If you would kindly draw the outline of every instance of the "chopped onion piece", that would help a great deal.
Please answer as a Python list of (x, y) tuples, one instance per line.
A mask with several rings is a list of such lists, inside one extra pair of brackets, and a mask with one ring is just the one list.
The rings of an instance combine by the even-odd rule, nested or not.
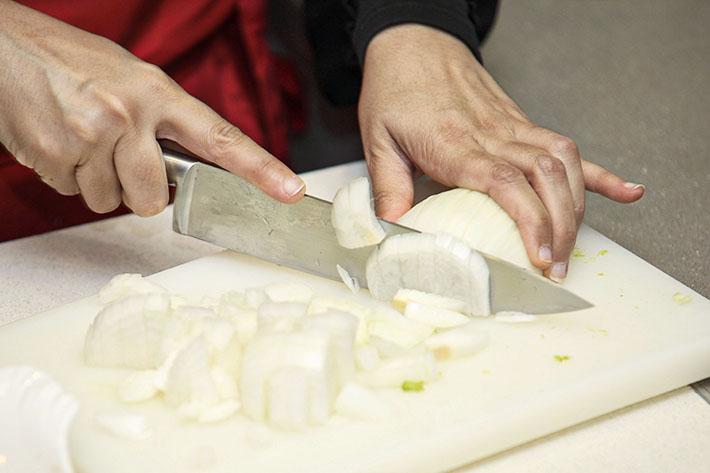
[(461, 313), (466, 312), (466, 303), (461, 300), (454, 299), (411, 289), (399, 289), (393, 299), (393, 306), (401, 312), (404, 312), (408, 303), (413, 302)]
[(151, 281), (144, 278), (139, 274), (127, 274), (118, 275), (112, 278), (107, 285), (102, 288), (99, 293), (99, 300), (101, 304), (107, 304), (126, 297), (130, 296), (150, 294), (163, 294), (168, 291), (161, 286)]
[(334, 198), (331, 215), (331, 221), (339, 244), (346, 248), (353, 249), (377, 244), (386, 236), (385, 232), (376, 217), (372, 201), (369, 180), (365, 177), (359, 177), (338, 190)]
[[(308, 423), (324, 423), (330, 414), (338, 386), (337, 354), (330, 336), (315, 332), (298, 332), (296, 333), (276, 333), (258, 336), (249, 344), (245, 350), (240, 381), (240, 392), (244, 413), (253, 420), (271, 419), (270, 398), (282, 399), (286, 394), (270, 393), (269, 385), (271, 376), (279, 369), (287, 367), (291, 370), (298, 367), (307, 373), (308, 393)], [(282, 384), (274, 385), (281, 389)]]
[(306, 304), (299, 302), (269, 302), (261, 305), (258, 310), (258, 330), (260, 333), (283, 332), (289, 332), (293, 330), (299, 319), (305, 315), (307, 308)]
[(428, 338), (424, 343), (427, 349), (433, 353), (437, 360), (442, 361), (455, 358), (472, 355), (482, 350), (489, 343), (489, 335), (474, 328), (475, 322), (468, 325), (436, 334)]
[(340, 266), (341, 265), (336, 265), (336, 268), (344, 284), (350, 289), (352, 293), (357, 294), (360, 289), (359, 281), (355, 278), (351, 277), (347, 270)]
[(206, 342), (203, 337), (198, 337), (185, 347), (176, 357), (169, 371), (165, 391), (165, 399), (168, 404), (177, 407), (184, 405), (193, 405), (205, 408), (217, 404), (220, 398), (216, 387), (211, 375), (209, 356)]
[(316, 296), (311, 301), (307, 311), (308, 314), (312, 314), (325, 313), (334, 310), (351, 314), (355, 316), (359, 321), (356, 333), (356, 343), (361, 345), (367, 342), (369, 336), (367, 328), (367, 324), (370, 313), (370, 309), (347, 299), (322, 297)]
[(239, 410), (240, 406), (239, 402), (233, 399), (229, 399), (216, 405), (206, 408), (200, 415), (197, 420), (202, 423), (212, 423), (219, 422), (228, 418), (235, 414)]
[(448, 235), (438, 235), (418, 233), (406, 233), (392, 236), (386, 239), (368, 258), (366, 271), (368, 287), (372, 295), (380, 300), (391, 301), (400, 289), (413, 289), (454, 299), (463, 300), (466, 304), (466, 314), (486, 316), (490, 314), (489, 271), (484, 258), (462, 241)]
[(118, 397), (124, 402), (130, 403), (146, 401), (156, 396), (158, 392), (158, 388), (156, 382), (157, 370), (146, 370), (137, 372), (130, 375), (118, 386)]
[(412, 320), (429, 325), (437, 329), (455, 327), (467, 324), (470, 320), (468, 317), (458, 312), (446, 309), (413, 302), (409, 302), (405, 308), (404, 316)]
[(407, 356), (389, 359), (382, 362), (380, 366), (374, 370), (369, 372), (360, 373), (359, 378), (364, 384), (375, 387), (400, 387), (405, 381), (414, 379), (424, 381), (434, 381), (438, 376), (438, 371), (436, 361), (434, 357), (431, 353), (425, 352)]
[(304, 284), (293, 282), (287, 282), (285, 283), (275, 283), (264, 287), (264, 291), (267, 297), (273, 302), (295, 302), (308, 304), (313, 296), (313, 292), (309, 287)]
[(408, 349), (420, 343), (433, 332), (433, 327), (413, 320), (405, 317), (398, 312), (388, 307), (380, 307), (373, 309), (371, 315), (371, 322), (369, 326), (369, 332), (371, 336), (376, 336), (387, 341), (395, 344), (403, 348)]
[(380, 355), (377, 349), (371, 344), (356, 348), (355, 357), (357, 368), (363, 371), (373, 371), (380, 363)]
[(170, 299), (169, 295), (149, 294), (126, 297), (109, 304), (100, 311), (90, 326), (85, 339), (84, 358), (88, 365), (107, 367), (122, 367), (138, 369), (155, 369), (161, 364), (160, 347), (170, 313)]

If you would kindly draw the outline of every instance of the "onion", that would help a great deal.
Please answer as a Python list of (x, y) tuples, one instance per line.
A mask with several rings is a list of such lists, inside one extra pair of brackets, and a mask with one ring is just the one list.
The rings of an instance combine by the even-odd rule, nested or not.
[(435, 358), (428, 352), (390, 359), (382, 362), (378, 368), (369, 372), (361, 373), (359, 379), (365, 384), (375, 387), (400, 387), (405, 381), (414, 379), (424, 381), (434, 381), (438, 376), (438, 372)]
[(331, 215), (331, 220), (339, 245), (351, 249), (374, 245), (382, 241), (386, 234), (376, 217), (372, 203), (369, 180), (361, 176), (338, 190), (334, 198)]
[(366, 272), (368, 286), (372, 295), (380, 300), (391, 301), (400, 289), (412, 289), (464, 301), (467, 314), (486, 316), (490, 314), (489, 273), (486, 263), (482, 256), (461, 241), (448, 235), (437, 235), (421, 233), (409, 233), (396, 235), (386, 239), (368, 258)]
[(454, 358), (472, 355), (480, 351), (487, 346), (489, 339), (489, 335), (485, 332), (480, 331), (475, 328), (475, 323), (469, 323), (468, 325), (436, 334), (428, 338), (424, 343), (427, 349), (433, 353), (437, 360), (443, 361)]
[(336, 269), (343, 282), (353, 294), (357, 294), (360, 290), (360, 286), (358, 280), (350, 275), (347, 270), (339, 265), (336, 265)]
[(87, 364), (95, 366), (112, 367), (122, 367), (140, 369), (156, 368), (161, 364), (160, 346), (170, 315), (170, 299), (168, 295), (151, 294), (147, 295), (130, 296), (116, 301), (103, 308), (90, 326), (85, 339), (84, 358)]
[(151, 294), (163, 294), (167, 292), (165, 288), (153, 282), (143, 278), (140, 274), (121, 274), (112, 278), (109, 283), (100, 290), (99, 295), (99, 301), (104, 305), (129, 296)]
[(399, 289), (395, 295), (392, 302), (395, 308), (401, 312), (404, 312), (408, 303), (413, 302), (461, 313), (465, 312), (466, 308), (466, 303), (460, 300), (445, 297), (438, 295), (410, 289)]
[(404, 316), (412, 320), (429, 325), (437, 329), (444, 328), (450, 328), (464, 325), (471, 320), (461, 313), (442, 308), (414, 302), (407, 303)]
[(400, 218), (399, 223), (424, 232), (450, 234), (462, 240), (475, 249), (502, 259), (539, 274), (539, 269), (533, 266), (529, 261), (525, 247), (515, 222), (495, 201), (486, 194), (466, 189), (454, 189), (430, 197), (420, 203)]

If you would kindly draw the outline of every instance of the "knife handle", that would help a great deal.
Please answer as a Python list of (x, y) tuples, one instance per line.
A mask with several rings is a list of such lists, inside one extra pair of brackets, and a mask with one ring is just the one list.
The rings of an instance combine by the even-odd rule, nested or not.
[(164, 147), (162, 147), (162, 151), (166, 169), (167, 177), (169, 185), (176, 186), (181, 186), (185, 176), (189, 170), (197, 161), (185, 154), (175, 150)]

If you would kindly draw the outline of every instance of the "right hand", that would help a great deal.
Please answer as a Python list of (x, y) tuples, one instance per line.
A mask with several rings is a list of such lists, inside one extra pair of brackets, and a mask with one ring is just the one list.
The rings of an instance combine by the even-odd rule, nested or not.
[(158, 139), (172, 140), (204, 159), (212, 162), (248, 180), (279, 201), (294, 202), (303, 197), (305, 185), (291, 170), (207, 106), (191, 96), (157, 67), (140, 60), (113, 42), (81, 30), (13, 2), (0, 0), (0, 16), (4, 19), (0, 34), (0, 62), (4, 65), (0, 74), (0, 141), (20, 163), (33, 169), (43, 181), (65, 196), (81, 193), (89, 208), (102, 214), (115, 209), (122, 201), (138, 215), (148, 216), (160, 213), (168, 203), (167, 179)]

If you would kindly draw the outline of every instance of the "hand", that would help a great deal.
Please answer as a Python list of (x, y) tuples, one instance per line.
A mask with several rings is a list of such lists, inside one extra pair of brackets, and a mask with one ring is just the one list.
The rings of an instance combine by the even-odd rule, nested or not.
[(190, 96), (157, 67), (143, 62), (111, 41), (83, 31), (12, 2), (0, 0), (0, 15), (3, 19), (0, 40), (0, 140), (20, 163), (33, 169), (48, 184), (65, 196), (81, 193), (91, 210), (102, 213), (115, 209), (122, 200), (136, 213), (143, 216), (159, 213), (169, 201), (166, 173), (157, 139), (168, 139), (176, 142), (197, 155), (249, 180), (276, 199), (286, 202), (297, 201), (304, 193), (304, 183), (283, 164), (204, 104)]
[(366, 52), (363, 82), (359, 105), (360, 126), (378, 214), (387, 220), (396, 220), (411, 207), (413, 199), (413, 179), (420, 171), (446, 186), (468, 188), (489, 194), (517, 222), (531, 262), (559, 282), (566, 276), (568, 262), (584, 212), (585, 188), (619, 202), (633, 202), (643, 195), (644, 187), (625, 181), (599, 166), (581, 159), (577, 147), (571, 139), (535, 125), (503, 91), (479, 63), (464, 44), (449, 34), (421, 25), (408, 24), (386, 29), (373, 38)]

